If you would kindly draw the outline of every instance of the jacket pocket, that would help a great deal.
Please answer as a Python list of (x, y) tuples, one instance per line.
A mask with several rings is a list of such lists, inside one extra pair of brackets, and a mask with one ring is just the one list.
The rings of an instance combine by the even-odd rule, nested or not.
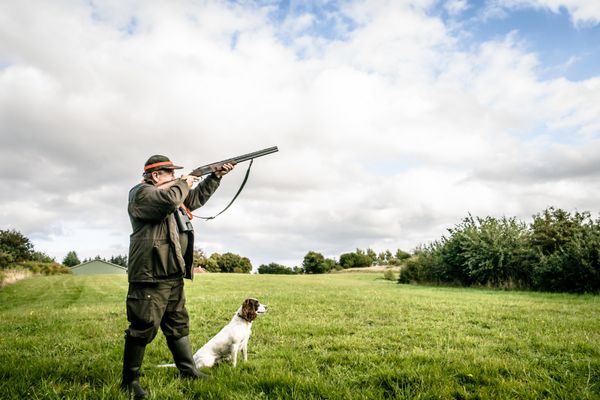
[(165, 277), (169, 275), (169, 264), (171, 248), (170, 243), (166, 240), (156, 240), (153, 245), (153, 264), (154, 276), (158, 278), (161, 277)]

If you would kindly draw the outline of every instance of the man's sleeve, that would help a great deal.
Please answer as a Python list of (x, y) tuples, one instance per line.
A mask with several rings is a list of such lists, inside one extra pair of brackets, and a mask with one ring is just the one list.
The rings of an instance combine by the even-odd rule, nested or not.
[(184, 203), (189, 210), (194, 210), (204, 205), (220, 185), (220, 179), (216, 175), (211, 173), (211, 174), (199, 183), (196, 188), (189, 192), (186, 199)]
[(190, 192), (186, 182), (182, 180), (180, 180), (167, 189), (162, 189), (151, 186), (144, 186), (134, 194), (135, 198), (129, 205), (131, 215), (135, 218), (150, 220), (162, 220), (175, 211), (183, 202)]

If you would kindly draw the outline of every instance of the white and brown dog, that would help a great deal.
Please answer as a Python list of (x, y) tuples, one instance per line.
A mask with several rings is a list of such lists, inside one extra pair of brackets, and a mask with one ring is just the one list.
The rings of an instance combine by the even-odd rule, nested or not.
[(197, 368), (205, 367), (209, 368), (222, 361), (231, 359), (233, 367), (236, 367), (238, 354), (241, 350), (243, 356), (243, 360), (247, 362), (248, 352), (248, 343), (251, 333), (252, 323), (258, 315), (266, 313), (267, 306), (252, 298), (247, 298), (238, 309), (229, 323), (225, 326), (211, 339), (195, 353), (193, 357)]
[[(251, 331), (252, 323), (259, 314), (264, 314), (267, 310), (267, 306), (262, 304), (257, 300), (252, 298), (247, 298), (238, 309), (229, 323), (223, 327), (220, 331), (193, 355), (193, 358), (197, 368), (209, 368), (220, 362), (231, 359), (233, 367), (236, 367), (238, 354), (241, 350), (244, 361), (247, 361), (248, 354), (247, 349)], [(159, 367), (168, 367), (175, 366), (175, 364), (164, 364)]]

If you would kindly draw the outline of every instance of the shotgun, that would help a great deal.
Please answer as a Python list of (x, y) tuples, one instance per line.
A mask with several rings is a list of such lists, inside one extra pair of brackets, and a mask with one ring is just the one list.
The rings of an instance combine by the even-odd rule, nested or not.
[[(198, 167), (187, 175), (198, 177), (219, 171), (224, 164), (229, 163), (234, 165), (245, 161), (252, 160), (247, 170), (243, 182), (235, 195), (228, 205), (220, 212), (214, 216), (210, 217), (198, 217), (202, 219), (210, 220), (221, 214), (230, 207), (239, 195), (247, 182), (253, 160), (253, 159), (274, 153), (278, 151), (278, 146), (274, 146), (268, 148), (234, 157), (202, 166)], [(192, 217), (191, 212), (187, 211), (183, 211), (181, 207), (175, 214), (175, 216), (180, 232), (185, 232), (193, 229), (190, 220)], [(159, 185), (160, 189), (165, 189), (171, 186), (177, 179)]]
[(277, 152), (279, 147), (274, 146), (265, 149), (242, 155), (234, 157), (224, 160), (208, 164), (197, 168), (188, 174), (194, 176), (198, 177), (209, 174), (216, 171), (220, 170), (223, 165), (227, 163), (234, 165), (238, 163), (250, 160)]

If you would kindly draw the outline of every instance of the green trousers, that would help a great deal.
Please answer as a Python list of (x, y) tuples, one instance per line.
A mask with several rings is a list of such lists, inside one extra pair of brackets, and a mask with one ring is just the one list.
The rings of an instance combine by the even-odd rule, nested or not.
[(130, 283), (126, 301), (127, 317), (130, 324), (125, 332), (130, 337), (135, 338), (141, 342), (150, 343), (156, 335), (160, 326), (166, 338), (178, 339), (189, 335), (189, 316), (185, 306), (185, 299), (183, 278), (178, 280), (155, 283)]

